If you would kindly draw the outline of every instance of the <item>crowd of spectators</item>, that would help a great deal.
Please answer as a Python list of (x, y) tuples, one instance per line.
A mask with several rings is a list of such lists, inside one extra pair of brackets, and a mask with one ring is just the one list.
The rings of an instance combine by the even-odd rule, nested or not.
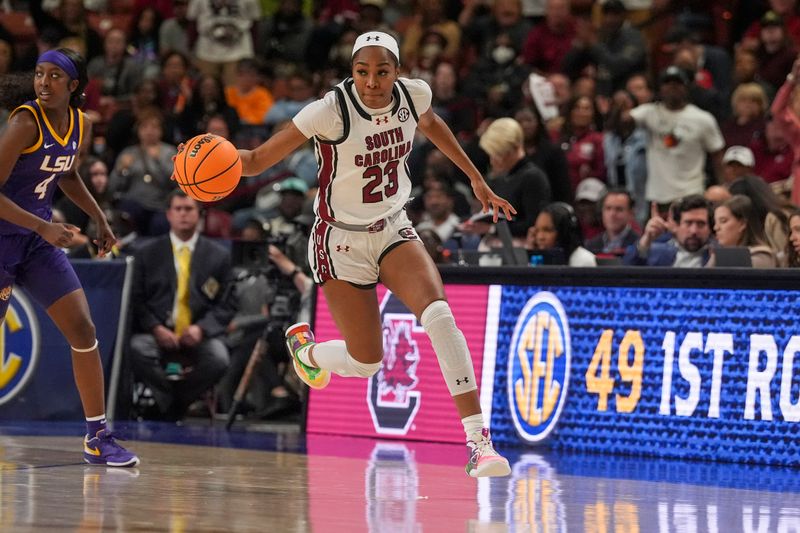
[[(747, 247), (753, 267), (800, 267), (800, 186), (793, 186), (800, 164), (800, 61), (800, 14), (796, 0), (351, 0), (326, 1), (298, 0), (17, 0), (4, 2), (0, 20), (0, 75), (32, 69), (36, 56), (49, 48), (70, 47), (87, 57), (89, 74), (85, 110), (91, 120), (93, 138), (81, 160), (81, 177), (108, 215), (119, 238), (115, 256), (147, 253), (146, 238), (162, 239), (170, 230), (171, 159), (179, 143), (202, 132), (217, 133), (248, 149), (258, 145), (304, 107), (350, 73), (350, 51), (358, 33), (376, 28), (396, 35), (401, 45), (401, 75), (427, 80), (433, 91), (432, 108), (447, 122), (491, 187), (512, 202), (519, 214), (508, 226), (515, 246), (527, 249), (530, 257), (578, 267), (601, 264), (717, 266), (717, 249)], [(283, 246), (269, 249), (298, 288), (308, 287), (304, 250), (316, 182), (316, 161), (311, 142), (262, 175), (244, 180), (234, 194), (201, 210), (197, 228), (209, 239), (268, 239)], [(495, 223), (480, 215), (468, 181), (428, 140), (418, 137), (408, 163), (415, 193), (407, 209), (429, 251), (439, 263), (459, 262), (464, 252), (487, 252), (500, 244)], [(83, 229), (68, 252), (76, 257), (93, 257), (91, 221), (66, 200), (58, 200), (55, 215)], [(243, 335), (234, 322), (225, 332), (215, 328), (214, 337), (236, 336), (237, 369), (259, 335)], [(286, 397), (286, 383), (267, 379), (272, 396)], [(252, 276), (232, 273), (219, 283), (253, 283)], [(227, 377), (223, 405), (228, 404), (236, 378)], [(242, 316), (270, 314), (253, 303)], [(252, 295), (240, 287), (230, 294)], [(154, 389), (164, 390), (162, 374)], [(150, 346), (141, 361), (155, 353)]]

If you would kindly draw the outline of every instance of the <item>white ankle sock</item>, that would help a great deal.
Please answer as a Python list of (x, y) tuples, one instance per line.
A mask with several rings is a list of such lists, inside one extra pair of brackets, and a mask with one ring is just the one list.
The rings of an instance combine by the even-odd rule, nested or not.
[(465, 432), (468, 441), (475, 433), (480, 433), (483, 428), (485, 427), (484, 424), (482, 413), (477, 413), (479, 414), (471, 415), (461, 419)]

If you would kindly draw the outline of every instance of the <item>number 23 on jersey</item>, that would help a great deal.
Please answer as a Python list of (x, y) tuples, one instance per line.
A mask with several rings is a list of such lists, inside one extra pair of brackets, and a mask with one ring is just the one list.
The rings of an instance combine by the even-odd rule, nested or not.
[[(400, 160), (391, 160), (383, 167), (377, 166), (371, 166), (364, 171), (362, 177), (366, 182), (362, 189), (362, 203), (377, 203), (398, 193), (398, 177), (397, 168)], [(384, 177), (386, 177), (386, 182), (384, 185)]]

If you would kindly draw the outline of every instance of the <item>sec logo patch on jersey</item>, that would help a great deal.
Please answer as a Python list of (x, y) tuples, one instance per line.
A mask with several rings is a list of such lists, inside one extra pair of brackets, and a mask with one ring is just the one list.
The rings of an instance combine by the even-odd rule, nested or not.
[(3, 324), (0, 328), (0, 387), (0, 405), (12, 400), (25, 386), (33, 374), (37, 364), (39, 353), (39, 342), (40, 336), (38, 322), (33, 307), (27, 297), (18, 291), (14, 291), (11, 295), (11, 301)]
[(559, 299), (552, 293), (543, 291), (536, 294), (528, 301), (520, 314), (514, 330), (509, 350), (507, 394), (514, 424), (519, 435), (528, 442), (542, 441), (556, 426), (566, 397), (569, 380), (571, 356), (571, 342), (567, 316)]

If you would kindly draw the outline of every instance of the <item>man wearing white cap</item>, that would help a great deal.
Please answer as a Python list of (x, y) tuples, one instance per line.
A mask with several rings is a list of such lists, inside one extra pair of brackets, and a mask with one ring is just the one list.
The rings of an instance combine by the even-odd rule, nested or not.
[(751, 149), (747, 147), (738, 145), (729, 147), (724, 154), (722, 161), (723, 165), (723, 176), (725, 184), (729, 184), (741, 176), (754, 174), (755, 158)]
[(507, 201), (493, 193), (441, 118), (431, 108), (432, 91), (425, 81), (399, 78), (398, 67), (401, 60), (397, 41), (386, 32), (370, 31), (357, 37), (352, 52), (352, 76), (335, 86), (333, 91), (302, 109), (290, 124), (254, 150), (240, 150), (244, 175), (258, 175), (313, 137), (319, 166), (319, 187), (314, 207), (316, 218), (309, 244), (309, 263), (315, 283), (320, 284), (329, 308), (344, 339), (316, 343), (308, 323), (293, 324), (285, 334), (297, 375), (312, 388), (323, 389), (333, 375), (372, 379), (381, 369), (384, 339), (375, 286), (380, 280), (414, 315), (430, 339), (447, 386), (462, 420), (471, 454), (465, 471), (472, 477), (501, 476), (510, 474), (509, 462), (494, 450), (480, 407), (475, 372), (464, 335), (456, 325), (438, 271), (404, 212), (411, 188), (406, 164), (417, 128), (470, 178), (472, 188), (484, 211), (492, 211), (495, 222), (501, 211), (508, 219), (517, 212)]

